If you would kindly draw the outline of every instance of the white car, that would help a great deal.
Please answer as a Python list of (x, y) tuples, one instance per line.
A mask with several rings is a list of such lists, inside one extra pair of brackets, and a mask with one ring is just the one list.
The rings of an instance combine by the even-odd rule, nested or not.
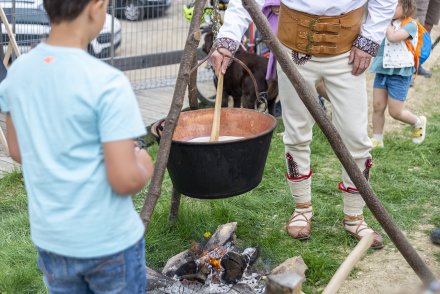
[[(22, 53), (29, 51), (34, 46), (47, 37), (50, 31), (50, 24), (48, 16), (43, 7), (43, 0), (15, 0), (15, 8), (12, 0), (0, 0), (0, 5), (4, 10), (12, 29), (15, 21), (15, 31), (17, 43)], [(104, 26), (98, 37), (90, 42), (88, 50), (92, 55), (103, 58), (110, 56), (112, 36), (112, 18), (110, 14), (107, 14)], [(113, 21), (114, 25), (114, 45), (115, 51), (121, 44), (121, 25), (119, 20), (115, 18)], [(5, 51), (9, 38), (2, 22), (1, 26), (2, 40), (3, 47)]]

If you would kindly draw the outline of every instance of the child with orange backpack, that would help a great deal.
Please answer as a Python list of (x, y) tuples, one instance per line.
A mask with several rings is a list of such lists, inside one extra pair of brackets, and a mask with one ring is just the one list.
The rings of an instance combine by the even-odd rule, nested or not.
[[(410, 17), (413, 13), (415, 9), (415, 5), (414, 0), (399, 0), (394, 17), (387, 29), (385, 38), (380, 47), (378, 54), (372, 64), (370, 70), (376, 73), (374, 82), (373, 99), (373, 136), (371, 139), (373, 147), (384, 148), (383, 137), (385, 118), (384, 113), (387, 107), (390, 115), (395, 119), (413, 126), (412, 135), (412, 142), (416, 144), (422, 143), (425, 140), (427, 120), (425, 116), (417, 116), (408, 110), (404, 109), (404, 105), (410, 85), (412, 76), (416, 71), (420, 62), (425, 60), (429, 54), (424, 52), (429, 45), (430, 40), (424, 40), (423, 30), (416, 21)], [(423, 57), (419, 57), (422, 53)]]

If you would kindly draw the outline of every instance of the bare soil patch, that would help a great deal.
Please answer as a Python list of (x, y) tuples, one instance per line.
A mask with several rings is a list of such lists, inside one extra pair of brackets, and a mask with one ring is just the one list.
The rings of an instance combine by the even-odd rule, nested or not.
[[(393, 244), (387, 244), (383, 250), (375, 251), (365, 256), (356, 266), (357, 270), (351, 277), (345, 281), (338, 293), (342, 294), (357, 293), (398, 294), (407, 293), (417, 293), (417, 289), (421, 286), (421, 281)], [(407, 236), (409, 240), (421, 257), (432, 271), (436, 277), (440, 277), (440, 264), (434, 255), (440, 253), (440, 247), (431, 243), (429, 236), (426, 231), (434, 228), (425, 226), (412, 233)]]

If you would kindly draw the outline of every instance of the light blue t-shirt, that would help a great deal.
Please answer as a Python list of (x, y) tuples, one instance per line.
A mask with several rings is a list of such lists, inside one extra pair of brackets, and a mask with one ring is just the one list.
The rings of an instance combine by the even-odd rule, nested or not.
[(28, 53), (17, 59), (10, 68), (6, 78), (0, 85), (0, 109), (4, 112), (10, 112), (16, 130), (22, 161), (22, 167), (28, 198), (28, 204), (32, 239), (36, 246), (60, 255), (83, 258), (104, 256), (121, 251), (133, 245), (143, 237), (144, 227), (140, 218), (133, 205), (131, 197), (119, 195), (113, 191), (107, 179), (102, 144), (108, 142), (136, 138), (146, 133), (137, 102), (128, 80), (123, 73), (91, 56), (81, 49), (50, 46), (42, 43)]
[[(415, 67), (393, 68), (383, 68), (383, 61), (385, 42), (385, 38), (381, 44), (377, 55), (374, 59), (370, 67), (370, 72), (383, 74), (388, 75), (392, 75), (409, 76), (413, 75), (415, 71)], [(410, 38), (414, 38), (417, 33), (417, 26), (414, 22), (410, 22), (401, 28), (406, 30), (410, 36)]]

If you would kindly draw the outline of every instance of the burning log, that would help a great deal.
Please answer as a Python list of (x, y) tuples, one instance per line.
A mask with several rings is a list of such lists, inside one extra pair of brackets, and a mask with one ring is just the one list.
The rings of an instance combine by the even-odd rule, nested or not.
[[(224, 246), (228, 242), (235, 240), (235, 233), (237, 226), (237, 222), (232, 222), (226, 224), (220, 225), (208, 241), (204, 247), (198, 243), (193, 244), (192, 248), (184, 251), (169, 259), (162, 271), (163, 274), (169, 277), (174, 277), (178, 269), (190, 261), (194, 261), (207, 253), (212, 251), (219, 247)], [(199, 262), (207, 262), (202, 260)], [(194, 274), (195, 272), (191, 273)]]
[(147, 267), (147, 276), (148, 280), (147, 287), (147, 291), (150, 291), (156, 289), (169, 287), (175, 283), (176, 282), (172, 279)]
[(233, 222), (221, 225), (220, 225), (211, 237), (205, 246), (205, 250), (210, 251), (219, 246), (224, 246), (227, 242), (234, 241), (235, 239), (235, 233), (237, 226), (237, 222)]
[(228, 247), (220, 246), (209, 252), (202, 253), (202, 256), (194, 260), (191, 260), (181, 265), (175, 272), (175, 276), (180, 280), (184, 280), (197, 281), (204, 284), (207, 279), (209, 274), (213, 272), (220, 272), (220, 260), (228, 251)]
[(185, 250), (169, 259), (166, 264), (161, 273), (171, 278), (174, 277), (175, 274), (177, 270), (178, 269), (183, 265), (188, 262), (195, 259), (196, 257), (193, 251), (189, 250)]
[[(204, 234), (205, 238), (210, 238), (203, 247), (203, 242), (199, 243), (194, 243), (191, 248), (169, 259), (162, 272), (165, 275), (173, 280), (174, 284), (161, 293), (196, 293), (200, 294), (205, 293), (226, 293), (235, 294), (262, 293), (264, 285), (260, 275), (256, 273), (251, 274), (248, 270), (250, 266), (257, 260), (259, 251), (255, 248), (248, 248), (241, 252), (234, 247), (235, 233), (238, 224), (234, 222), (219, 226), (212, 236), (207, 233)], [(189, 288), (194, 292), (187, 292)]]
[(241, 254), (232, 251), (225, 254), (221, 260), (221, 266), (224, 270), (221, 276), (222, 280), (229, 284), (234, 284), (238, 282), (242, 278), (243, 274), (249, 265), (253, 264), (256, 260), (258, 256), (258, 250), (254, 248), (248, 248)]

